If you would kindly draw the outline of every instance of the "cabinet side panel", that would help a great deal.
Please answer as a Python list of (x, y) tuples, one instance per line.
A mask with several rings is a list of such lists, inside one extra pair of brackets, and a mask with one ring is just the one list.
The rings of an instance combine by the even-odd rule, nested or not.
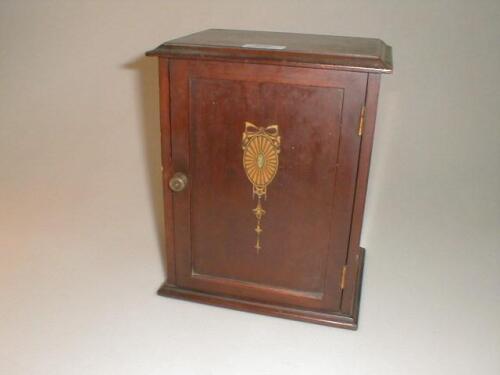
[(345, 287), (343, 291), (341, 307), (341, 312), (351, 316), (355, 311), (356, 300), (359, 296), (360, 285), (356, 285), (358, 279), (358, 273), (362, 271), (359, 266), (361, 253), (360, 246), (360, 239), (362, 227), (370, 163), (375, 127), (376, 115), (380, 81), (380, 74), (369, 74), (367, 83), (365, 125), (362, 136), (358, 168), (355, 197), (353, 212), (348, 254), (346, 262), (347, 268)]
[(166, 254), (167, 283), (175, 285), (176, 279), (174, 241), (174, 230), (172, 192), (168, 186), (168, 182), (173, 173), (172, 169), (171, 138), (170, 107), (170, 94), (169, 63), (168, 59), (163, 58), (159, 58), (159, 81), (160, 115), (161, 137), (162, 169), (163, 192), (164, 204), (164, 222)]

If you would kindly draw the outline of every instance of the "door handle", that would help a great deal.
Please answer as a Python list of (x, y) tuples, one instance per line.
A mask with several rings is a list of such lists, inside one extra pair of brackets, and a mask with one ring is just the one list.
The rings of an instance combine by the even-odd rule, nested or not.
[(188, 181), (187, 177), (184, 173), (180, 172), (176, 172), (169, 181), (169, 186), (172, 191), (176, 192), (180, 192), (184, 190), (187, 185)]

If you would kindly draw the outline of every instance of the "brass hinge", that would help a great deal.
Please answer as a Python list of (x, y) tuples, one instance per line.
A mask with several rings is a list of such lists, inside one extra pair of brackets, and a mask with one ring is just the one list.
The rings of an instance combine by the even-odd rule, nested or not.
[(341, 280), (340, 288), (343, 290), (345, 286), (346, 271), (347, 267), (345, 264), (342, 269)]
[(358, 132), (358, 136), (362, 136), (364, 128), (365, 118), (365, 112), (366, 108), (364, 104), (361, 109), (361, 112), (359, 121)]

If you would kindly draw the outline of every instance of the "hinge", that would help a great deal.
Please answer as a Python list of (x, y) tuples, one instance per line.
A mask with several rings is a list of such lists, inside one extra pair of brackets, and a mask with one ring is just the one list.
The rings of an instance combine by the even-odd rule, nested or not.
[(345, 286), (346, 271), (347, 267), (345, 264), (342, 269), (341, 280), (340, 288), (343, 290)]
[(361, 109), (361, 112), (359, 121), (358, 132), (358, 136), (362, 136), (364, 128), (365, 118), (365, 112), (366, 108), (364, 104)]

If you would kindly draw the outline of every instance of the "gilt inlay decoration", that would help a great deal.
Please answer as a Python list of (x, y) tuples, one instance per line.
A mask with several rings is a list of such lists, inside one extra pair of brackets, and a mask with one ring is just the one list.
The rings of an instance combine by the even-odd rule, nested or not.
[(242, 138), (243, 158), (243, 166), (247, 177), (253, 186), (252, 194), (253, 198), (257, 197), (257, 206), (253, 209), (257, 222), (255, 230), (257, 236), (255, 248), (259, 254), (261, 247), (261, 234), (263, 230), (261, 223), (262, 219), (266, 212), (262, 206), (262, 198), (266, 199), (267, 195), (267, 187), (272, 182), (278, 171), (280, 147), (280, 138), (278, 125), (272, 125), (265, 127), (258, 127), (249, 122), (245, 122), (245, 127)]

